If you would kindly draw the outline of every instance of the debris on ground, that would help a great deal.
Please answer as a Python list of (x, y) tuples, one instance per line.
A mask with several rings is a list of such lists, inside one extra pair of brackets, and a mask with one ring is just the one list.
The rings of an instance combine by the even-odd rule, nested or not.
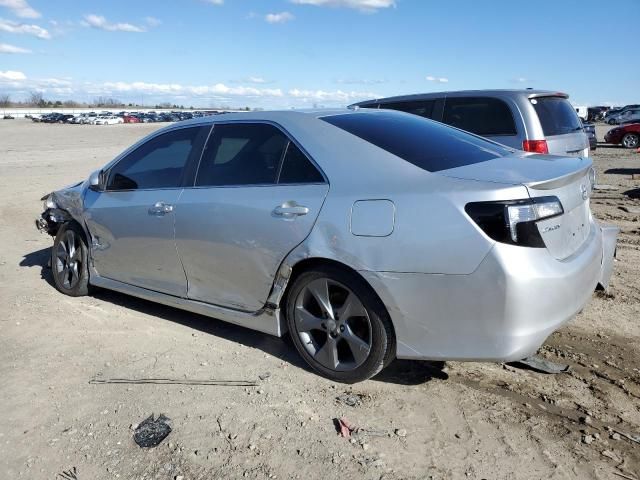
[(552, 362), (536, 355), (514, 362), (509, 365), (520, 368), (528, 368), (542, 373), (553, 374), (564, 373), (568, 372), (570, 368), (569, 365)]
[(134, 436), (134, 440), (140, 447), (149, 448), (159, 445), (171, 432), (170, 419), (163, 414), (154, 419), (154, 414), (152, 414), (138, 425), (135, 429)]
[(259, 379), (263, 381), (271, 377), (271, 373), (270, 372), (266, 372), (264, 373), (259, 375)]
[(257, 381), (245, 380), (226, 380), (204, 379), (178, 379), (156, 378), (144, 378), (136, 379), (118, 378), (104, 379), (94, 378), (89, 381), (89, 384), (156, 384), (179, 385), (219, 386), (238, 386), (245, 387), (258, 386)]
[(351, 407), (355, 407), (361, 405), (362, 403), (361, 397), (357, 395), (349, 394), (345, 394), (337, 397), (336, 398), (337, 401)]
[(352, 434), (358, 431), (358, 427), (354, 424), (344, 417), (338, 419), (334, 419), (334, 422), (339, 433), (341, 437), (346, 438), (351, 438)]
[(57, 476), (65, 480), (78, 480), (77, 473), (77, 469), (78, 468), (74, 467), (68, 471), (64, 471), (61, 473)]

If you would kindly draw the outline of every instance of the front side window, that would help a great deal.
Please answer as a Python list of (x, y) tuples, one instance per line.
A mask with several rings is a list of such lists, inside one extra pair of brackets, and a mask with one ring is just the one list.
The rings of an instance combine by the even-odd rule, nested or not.
[(193, 127), (174, 130), (153, 138), (125, 157), (112, 167), (108, 175), (107, 190), (130, 190), (168, 188), (176, 188), (181, 186), (185, 167), (191, 155), (199, 155), (209, 127)]
[(496, 98), (480, 97), (463, 97), (459, 98), (447, 98), (443, 114), (443, 123), (483, 136), (506, 135), (516, 135), (517, 131), (511, 110), (505, 102)]
[(289, 140), (278, 128), (267, 124), (238, 124), (221, 124), (215, 125), (201, 160), (196, 179), (195, 186), (259, 185), (266, 184), (275, 184), (282, 158)]

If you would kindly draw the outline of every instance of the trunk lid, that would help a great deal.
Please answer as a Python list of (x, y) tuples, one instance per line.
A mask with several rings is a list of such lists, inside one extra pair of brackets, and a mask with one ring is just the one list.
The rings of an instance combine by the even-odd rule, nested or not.
[(563, 207), (564, 213), (555, 217), (538, 221), (537, 226), (548, 250), (556, 259), (561, 260), (570, 256), (580, 248), (589, 235), (592, 222), (589, 200), (594, 179), (590, 178), (593, 163), (589, 158), (573, 157), (558, 157), (547, 155), (514, 154), (508, 157), (503, 157), (488, 161), (438, 172), (439, 175), (462, 179), (491, 182), (502, 184), (522, 185), (526, 187), (531, 198), (553, 196), (559, 199)]

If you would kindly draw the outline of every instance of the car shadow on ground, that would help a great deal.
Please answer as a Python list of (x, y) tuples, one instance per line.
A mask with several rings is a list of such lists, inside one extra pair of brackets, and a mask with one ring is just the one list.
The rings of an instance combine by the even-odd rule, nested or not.
[(25, 255), (19, 265), (22, 267), (41, 267), (41, 278), (47, 282), (50, 286), (54, 287), (51, 269), (49, 264), (51, 251), (51, 248), (46, 248), (29, 253)]
[(604, 171), (605, 174), (630, 175), (639, 175), (640, 173), (640, 168), (612, 168)]
[[(205, 334), (215, 336), (253, 348), (259, 349), (268, 354), (308, 372), (314, 372), (299, 355), (288, 336), (280, 338), (212, 318), (113, 291), (97, 288), (91, 295), (100, 300), (179, 324)], [(443, 370), (445, 362), (395, 360), (371, 380), (387, 383), (406, 385), (417, 385), (425, 383), (435, 378), (445, 380), (449, 377)], [(45, 248), (25, 255), (19, 265), (23, 267), (41, 267), (41, 278), (53, 287), (52, 273), (49, 266), (50, 248)]]
[(640, 198), (640, 188), (634, 188), (636, 189), (631, 189), (624, 192), (624, 195), (628, 196), (630, 198), (636, 199)]

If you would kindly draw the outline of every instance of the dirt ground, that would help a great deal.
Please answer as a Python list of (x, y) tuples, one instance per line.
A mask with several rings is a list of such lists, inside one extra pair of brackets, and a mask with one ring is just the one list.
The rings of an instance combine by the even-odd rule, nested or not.
[[(570, 372), (551, 376), (500, 364), (417, 362), (397, 361), (371, 381), (351, 386), (333, 383), (309, 372), (288, 340), (273, 338), (225, 323), (107, 291), (83, 298), (67, 298), (52, 288), (50, 271), (45, 268), (52, 239), (37, 232), (32, 221), (41, 211), (41, 195), (81, 179), (158, 125), (85, 126), (33, 124), (26, 120), (0, 121), (0, 442), (0, 477), (7, 479), (207, 479), (211, 478), (522, 479), (639, 479), (640, 470), (640, 214), (625, 212), (628, 207), (640, 208), (640, 153), (601, 145), (593, 155), (601, 183), (612, 187), (595, 193), (592, 203), (596, 217), (621, 227), (616, 265), (610, 293), (594, 293), (592, 301), (574, 321), (548, 339), (540, 354), (548, 359), (569, 364)], [(173, 433), (157, 448), (142, 449), (134, 443), (131, 428), (153, 413), (167, 415), (172, 421)], [(179, 380), (224, 379), (256, 381), (256, 387), (137, 384), (93, 384), (92, 379), (150, 377)], [(334, 419), (343, 415), (365, 430), (351, 441), (337, 436)], [(600, 140), (608, 127), (597, 127)]]

